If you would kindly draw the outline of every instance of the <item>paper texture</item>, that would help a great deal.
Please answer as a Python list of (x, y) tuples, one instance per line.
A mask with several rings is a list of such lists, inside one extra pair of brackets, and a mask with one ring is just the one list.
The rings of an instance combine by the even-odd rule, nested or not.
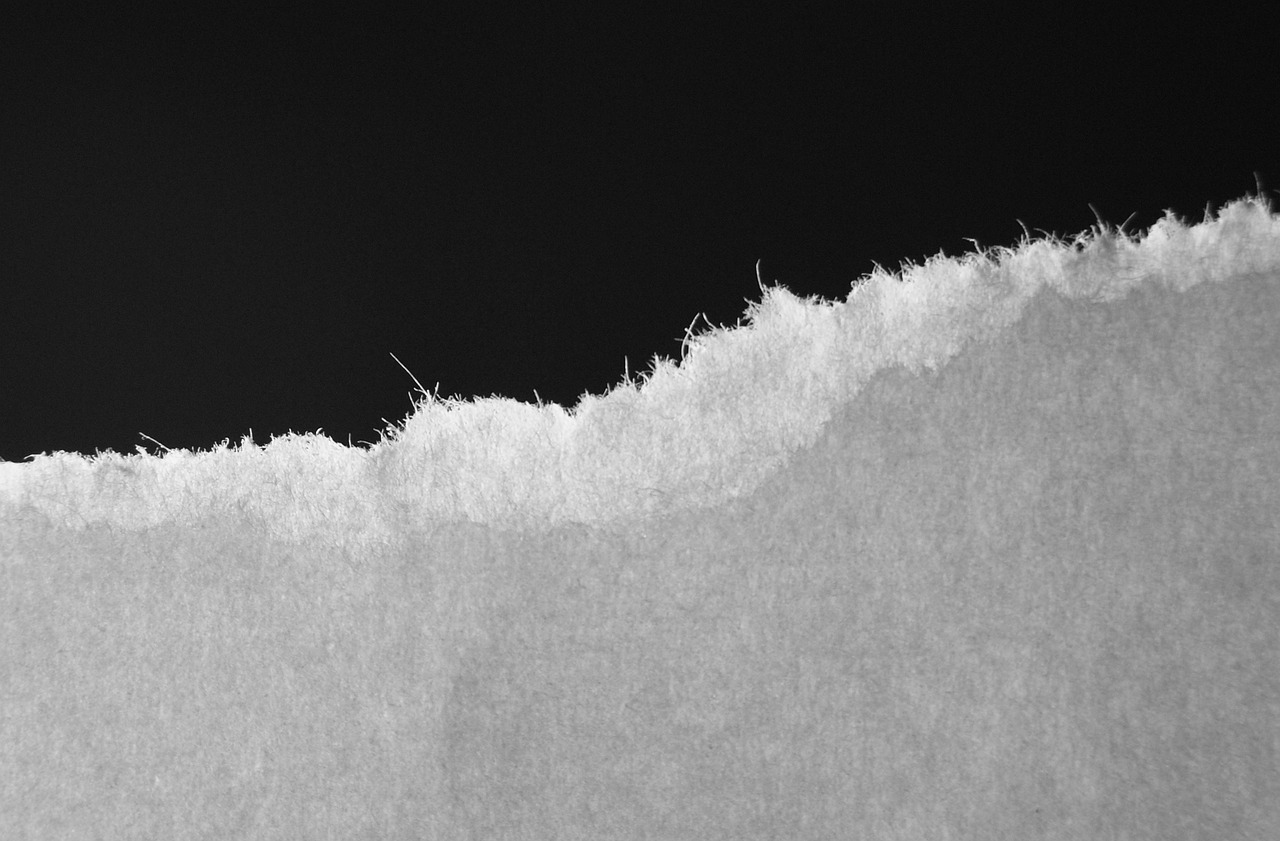
[(997, 256), (933, 262), (899, 280), (878, 275), (832, 305), (771, 289), (746, 326), (693, 339), (683, 362), (568, 411), (491, 401), (460, 407), (429, 404), (370, 452), (307, 437), (166, 458), (50, 456), (0, 472), (0, 833), (9, 838), (890, 839), (1268, 838), (1280, 832), (1280, 219), (1257, 203), (1239, 202), (1198, 227), (1165, 221), (1139, 242), (1105, 232), (1073, 245), (1039, 242)]

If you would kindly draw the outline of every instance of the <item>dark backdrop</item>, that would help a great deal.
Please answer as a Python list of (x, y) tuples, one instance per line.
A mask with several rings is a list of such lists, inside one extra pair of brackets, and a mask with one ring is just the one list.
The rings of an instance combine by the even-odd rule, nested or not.
[(676, 357), (691, 319), (732, 325), (759, 295), (755, 269), (798, 294), (843, 298), (860, 275), (937, 255), (1018, 242), (1023, 227), (1073, 235), (1103, 219), (1131, 230), (1149, 227), (1168, 209), (1199, 222), (1206, 208), (1268, 187), (1278, 149), (1267, 109), (1278, 88), (1248, 11), (1235, 7), (1189, 22), (1168, 13), (997, 15), (926, 11), (710, 16), (627, 16), (609, 8), (583, 15), (534, 13), (328, 19), (218, 14), (11, 22), (0, 61), (4, 84), (0, 168), (0, 458), (14, 462), (38, 451), (155, 448), (140, 432), (176, 449), (321, 429), (339, 442), (368, 440), (409, 411), (412, 383), (391, 352), (442, 397), (500, 395), (572, 406), (584, 392), (599, 394), (658, 355)]

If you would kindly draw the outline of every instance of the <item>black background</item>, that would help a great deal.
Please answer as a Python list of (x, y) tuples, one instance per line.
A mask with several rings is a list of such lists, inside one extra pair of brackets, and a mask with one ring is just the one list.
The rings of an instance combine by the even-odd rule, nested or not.
[(584, 15), (539, 11), (330, 18), (220, 11), (7, 25), (0, 155), (0, 458), (16, 462), (35, 452), (158, 449), (140, 433), (182, 449), (319, 429), (341, 443), (366, 441), (410, 411), (413, 383), (390, 353), (440, 396), (501, 396), (573, 406), (584, 392), (599, 394), (658, 355), (675, 358), (690, 321), (734, 324), (759, 293), (755, 271), (797, 293), (842, 300), (859, 276), (937, 255), (1019, 242), (1023, 228), (1073, 235), (1103, 219), (1141, 231), (1169, 210), (1198, 223), (1207, 208), (1271, 187), (1277, 152), (1275, 71), (1257, 21), (1237, 6), (1192, 20), (1172, 13), (1023, 5), (1019, 16), (955, 9), (748, 14), (628, 13), (600, 4)]

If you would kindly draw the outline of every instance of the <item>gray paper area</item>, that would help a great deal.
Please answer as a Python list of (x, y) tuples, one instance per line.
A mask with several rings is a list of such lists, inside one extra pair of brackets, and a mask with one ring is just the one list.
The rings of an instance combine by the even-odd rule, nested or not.
[(1175, 291), (1148, 284), (1111, 303), (1070, 300), (1044, 287), (1004, 333), (968, 345), (936, 371), (886, 367), (754, 491), (707, 508), (671, 511), (635, 524), (565, 524), (540, 534), (388, 511), (380, 546), (273, 538), (259, 515), (219, 514), (137, 530), (69, 526), (35, 506), (3, 509), (0, 542), (0, 836), (17, 839), (911, 839), (1266, 839), (1280, 832), (1280, 274), (1260, 273)]

